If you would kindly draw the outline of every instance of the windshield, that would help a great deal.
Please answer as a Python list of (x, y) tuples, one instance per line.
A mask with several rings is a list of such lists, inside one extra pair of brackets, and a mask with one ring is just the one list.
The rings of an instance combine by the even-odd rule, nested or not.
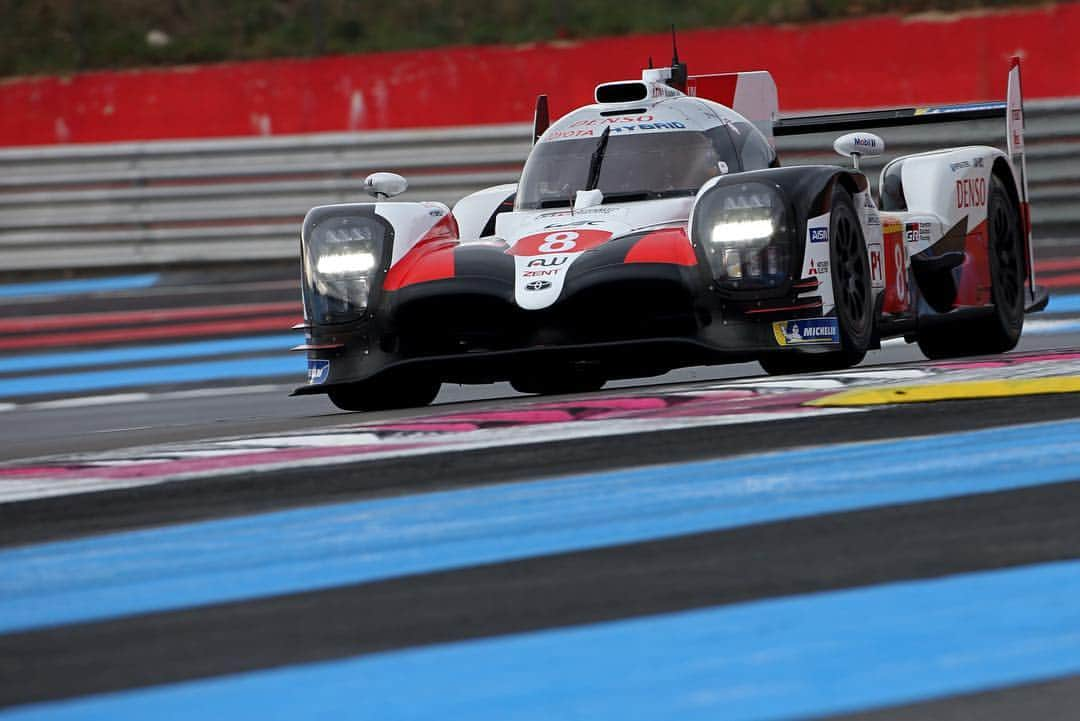
[[(600, 165), (598, 188), (604, 193), (604, 203), (694, 194), (705, 181), (720, 173), (719, 162), (725, 161), (733, 172), (739, 168), (733, 153), (718, 153), (711, 137), (704, 132), (663, 132), (610, 136)], [(600, 140), (594, 138), (542, 142), (535, 147), (524, 168), (518, 193), (518, 209), (534, 209), (570, 205), (575, 192), (587, 188), (591, 160)]]

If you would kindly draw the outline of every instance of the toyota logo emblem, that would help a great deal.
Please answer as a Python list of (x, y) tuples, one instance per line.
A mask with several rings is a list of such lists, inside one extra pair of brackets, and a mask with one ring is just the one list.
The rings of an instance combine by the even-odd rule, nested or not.
[(525, 289), (531, 291), (540, 291), (551, 287), (551, 282), (543, 280), (535, 280), (525, 284)]

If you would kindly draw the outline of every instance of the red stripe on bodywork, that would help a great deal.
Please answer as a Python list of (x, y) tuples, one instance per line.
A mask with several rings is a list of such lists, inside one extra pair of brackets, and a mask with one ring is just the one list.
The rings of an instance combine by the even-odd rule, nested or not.
[(961, 267), (958, 290), (955, 305), (976, 307), (986, 305), (992, 302), (987, 223), (985, 219), (967, 233), (965, 241), (965, 259)]
[(625, 263), (663, 263), (687, 266), (693, 266), (698, 263), (685, 230), (678, 228), (668, 228), (649, 233), (643, 237), (630, 249), (625, 259)]
[(389, 270), (383, 283), (384, 290), (395, 290), (410, 285), (453, 277), (455, 273), (454, 250), (457, 246), (459, 232), (457, 224), (452, 214), (447, 214), (437, 223)]
[(698, 97), (713, 101), (729, 107), (733, 107), (738, 77), (737, 73), (717, 74), (693, 76), (688, 77), (687, 95)]

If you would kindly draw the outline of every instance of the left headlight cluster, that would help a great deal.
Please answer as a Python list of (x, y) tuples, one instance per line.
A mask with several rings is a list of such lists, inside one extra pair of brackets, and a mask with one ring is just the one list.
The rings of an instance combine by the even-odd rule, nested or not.
[(308, 319), (313, 322), (344, 322), (358, 318), (369, 306), (377, 274), (381, 264), (386, 237), (386, 225), (373, 217), (349, 215), (335, 215), (319, 219), (309, 227), (305, 227), (304, 240), (305, 302)]
[(698, 202), (695, 214), (693, 233), (698, 244), (703, 248), (715, 282), (721, 288), (737, 290), (767, 289), (782, 285), (788, 278), (792, 247), (785, 200), (778, 188), (759, 182), (719, 185), (708, 191)]

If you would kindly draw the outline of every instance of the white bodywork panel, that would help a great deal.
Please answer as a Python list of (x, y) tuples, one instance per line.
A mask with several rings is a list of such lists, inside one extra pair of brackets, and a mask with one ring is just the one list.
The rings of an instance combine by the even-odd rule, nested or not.
[(999, 158), (1006, 159), (1002, 150), (987, 146), (970, 146), (906, 156), (893, 160), (882, 174), (883, 184), (888, 167), (901, 162), (901, 176), (907, 212), (889, 212), (906, 222), (911, 218), (929, 216), (938, 222), (939, 230), (933, 236), (908, 246), (909, 253), (914, 254), (924, 250), (940, 240), (947, 231), (966, 218), (966, 232), (969, 232), (987, 219), (987, 201), (994, 162)]
[(389, 222), (394, 230), (394, 241), (391, 265), (395, 264), (410, 250), (438, 223), (450, 213), (449, 208), (442, 203), (430, 202), (380, 202), (375, 205), (375, 212)]
[(692, 98), (680, 94), (676, 96), (661, 96), (657, 99), (635, 102), (594, 104), (580, 108), (564, 116), (551, 125), (538, 142), (547, 142), (600, 136), (605, 128), (611, 126), (611, 135), (674, 132), (689, 130), (704, 131), (722, 125), (738, 122), (749, 122), (742, 115), (723, 105), (701, 98)]
[(805, 249), (802, 265), (801, 278), (817, 277), (819, 281), (819, 289), (800, 293), (800, 298), (821, 296), (823, 315), (833, 311), (835, 302), (830, 263), (830, 243), (829, 232), (831, 213), (826, 213), (808, 219)]
[(872, 289), (875, 296), (886, 287), (884, 248), (880, 215), (868, 189), (857, 193), (853, 197), (853, 203), (862, 228), (867, 249)]
[(464, 197), (455, 204), (452, 211), (460, 231), (460, 237), (465, 240), (479, 238), (492, 215), (504, 201), (517, 191), (517, 183), (494, 186), (478, 191)]

